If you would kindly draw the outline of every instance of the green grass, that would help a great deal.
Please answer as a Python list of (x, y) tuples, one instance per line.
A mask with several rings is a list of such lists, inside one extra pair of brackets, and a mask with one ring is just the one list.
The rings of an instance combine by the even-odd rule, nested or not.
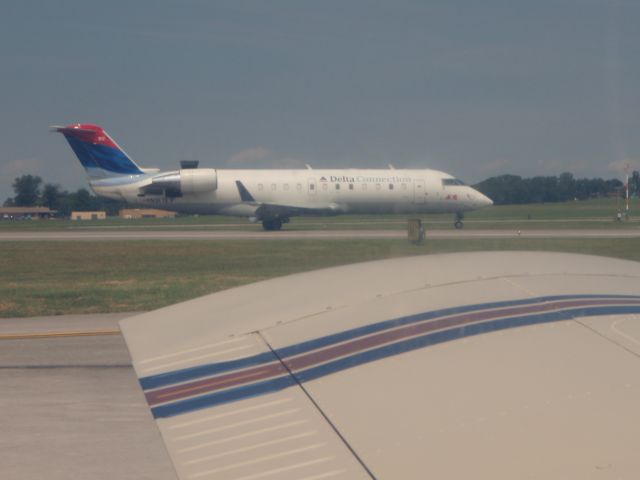
[[(639, 227), (640, 223), (634, 218), (629, 222), (614, 222), (613, 220), (619, 208), (623, 208), (623, 202), (616, 199), (604, 198), (590, 200), (558, 203), (497, 206), (490, 207), (467, 214), (465, 220), (465, 228), (476, 229), (518, 229), (522, 230), (556, 228), (611, 228), (622, 229)], [(180, 216), (173, 219), (147, 219), (127, 220), (118, 218), (90, 221), (53, 220), (39, 221), (0, 221), (0, 231), (45, 230), (68, 230), (89, 229), (93, 230), (134, 229), (149, 229), (162, 230), (171, 229), (194, 230), (226, 229), (261, 230), (260, 224), (250, 224), (246, 219), (234, 217), (206, 216)], [(406, 219), (415, 215), (345, 215), (334, 217), (296, 217), (284, 228), (292, 230), (339, 229), (406, 229)], [(453, 229), (453, 214), (438, 214), (436, 215), (420, 215), (429, 229)], [(631, 213), (640, 212), (640, 199), (631, 199)]]
[(640, 261), (640, 252), (637, 239), (515, 239), (483, 239), (431, 240), (422, 245), (414, 245), (402, 240), (345, 240), (215, 241), (43, 242), (2, 242), (0, 260), (0, 317), (10, 317), (60, 314), (135, 311), (149, 310), (224, 289), (286, 274), (369, 260), (411, 255), (478, 250), (547, 250), (604, 255)]

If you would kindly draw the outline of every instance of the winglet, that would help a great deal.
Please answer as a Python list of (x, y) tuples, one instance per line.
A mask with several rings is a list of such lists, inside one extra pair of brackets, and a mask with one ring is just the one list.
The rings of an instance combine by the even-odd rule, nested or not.
[(254, 198), (243, 184), (242, 182), (237, 180), (236, 183), (241, 199), (244, 202), (255, 202)]

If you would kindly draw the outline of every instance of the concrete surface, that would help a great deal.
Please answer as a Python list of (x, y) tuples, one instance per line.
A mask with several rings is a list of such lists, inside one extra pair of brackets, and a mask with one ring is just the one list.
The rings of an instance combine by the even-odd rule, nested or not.
[[(176, 476), (131, 367), (128, 353), (121, 335), (48, 338), (24, 340), (0, 340), (0, 461), (0, 478), (25, 480), (112, 479), (136, 479), (175, 480)], [(0, 328), (1, 333), (58, 332), (97, 328), (113, 328), (122, 314), (112, 315), (77, 315), (30, 319), (1, 319)]]

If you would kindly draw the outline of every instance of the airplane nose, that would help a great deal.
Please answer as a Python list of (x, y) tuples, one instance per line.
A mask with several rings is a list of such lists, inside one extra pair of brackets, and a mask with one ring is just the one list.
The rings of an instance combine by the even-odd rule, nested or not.
[(477, 203), (477, 205), (481, 208), (493, 205), (493, 201), (488, 197), (480, 192), (476, 190), (474, 190), (474, 199)]
[(482, 202), (484, 206), (490, 206), (494, 203), (490, 198), (483, 194), (479, 194)]

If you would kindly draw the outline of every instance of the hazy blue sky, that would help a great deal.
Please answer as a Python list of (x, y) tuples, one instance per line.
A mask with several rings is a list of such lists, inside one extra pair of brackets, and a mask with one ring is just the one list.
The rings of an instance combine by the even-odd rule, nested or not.
[(177, 1), (3, 0), (0, 16), (0, 141), (0, 202), (12, 194), (10, 183), (18, 175), (31, 172), (71, 190), (86, 185), (84, 173), (63, 138), (46, 131), (49, 124), (100, 123), (141, 166), (173, 168), (180, 159), (199, 159), (204, 167), (298, 166), (308, 163), (316, 167), (435, 167), (473, 182), (498, 174), (553, 175), (569, 170), (577, 176), (617, 177), (626, 161), (640, 169), (640, 1), (569, 0), (503, 1), (300, 1)]

